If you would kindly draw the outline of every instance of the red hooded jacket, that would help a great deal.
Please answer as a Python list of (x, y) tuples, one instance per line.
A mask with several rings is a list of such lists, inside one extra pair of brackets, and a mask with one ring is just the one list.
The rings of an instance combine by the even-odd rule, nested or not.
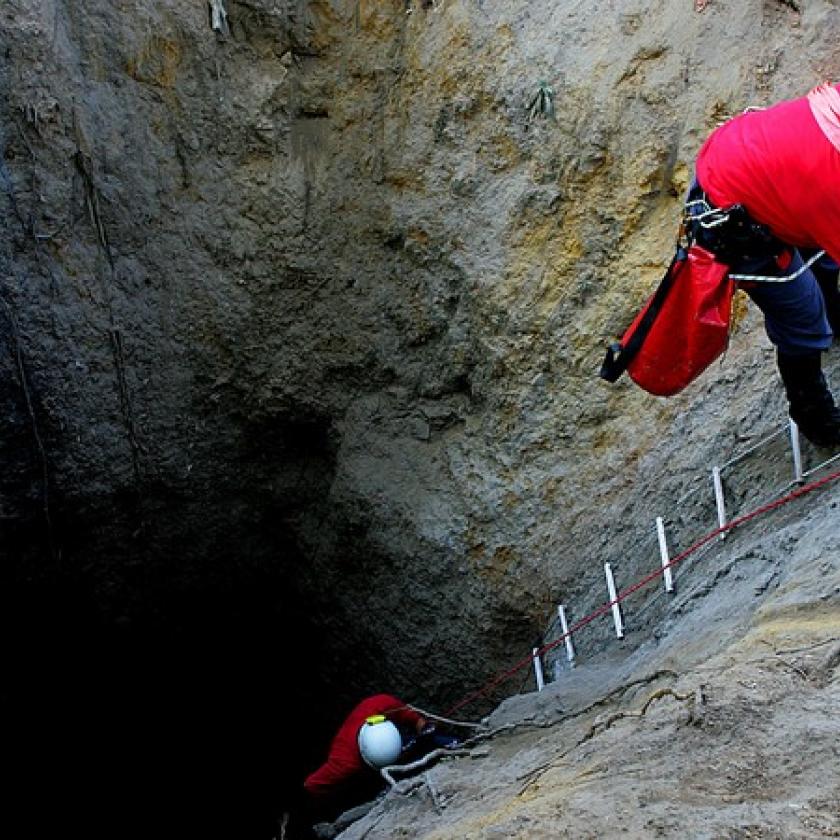
[(337, 787), (367, 767), (362, 760), (357, 741), (358, 733), (367, 718), (373, 715), (383, 714), (394, 723), (414, 727), (422, 720), (422, 716), (410, 709), (406, 708), (404, 703), (391, 695), (381, 694), (366, 698), (354, 708), (341, 726), (331, 744), (326, 762), (305, 780), (304, 787), (312, 797), (321, 797), (329, 795)]
[(825, 249), (834, 260), (840, 260), (840, 151), (834, 147), (818, 123), (806, 96), (762, 110), (747, 112), (727, 122), (712, 133), (698, 155), (696, 171), (698, 181), (713, 203), (721, 208), (740, 202), (754, 219), (769, 226), (776, 236), (789, 245)]

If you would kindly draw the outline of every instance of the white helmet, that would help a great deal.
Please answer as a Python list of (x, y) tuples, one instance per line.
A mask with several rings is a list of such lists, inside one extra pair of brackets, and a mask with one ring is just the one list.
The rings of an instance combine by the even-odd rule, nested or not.
[(358, 734), (358, 744), (361, 755), (366, 764), (374, 769), (380, 769), (394, 764), (402, 751), (402, 741), (399, 731), (395, 725), (382, 715), (374, 715), (366, 719)]

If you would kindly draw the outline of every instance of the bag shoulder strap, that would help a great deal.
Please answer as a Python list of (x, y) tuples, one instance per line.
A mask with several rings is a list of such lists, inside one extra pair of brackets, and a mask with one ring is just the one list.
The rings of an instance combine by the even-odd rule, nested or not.
[(661, 310), (663, 304), (679, 273), (679, 265), (687, 259), (687, 251), (681, 244), (677, 249), (671, 263), (649, 303), (643, 315), (626, 344), (615, 342), (609, 345), (599, 376), (610, 383), (614, 383), (625, 371), (637, 354)]

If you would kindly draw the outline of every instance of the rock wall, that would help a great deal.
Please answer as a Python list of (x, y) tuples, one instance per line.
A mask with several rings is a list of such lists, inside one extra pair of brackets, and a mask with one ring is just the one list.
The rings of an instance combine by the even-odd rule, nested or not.
[[(599, 555), (624, 553), (640, 539), (635, 527), (680, 493), (713, 451), (766, 430), (783, 415), (760, 325), (748, 310), (725, 363), (668, 403), (596, 379), (602, 348), (636, 310), (667, 261), (694, 153), (715, 123), (749, 105), (767, 104), (837, 74), (838, 9), (824, 0), (714, 0), (699, 14), (688, 0), (523, 3), (451, 0), (409, 8), (397, 0), (230, 0), (217, 32), (206, 4), (172, 0), (7, 0), (2, 10), (0, 148), (3, 377), (2, 525), (9, 535), (10, 623), (49, 651), (60, 626), (93, 622), (92, 636), (191, 633), (190, 657), (213, 639), (234, 679), (247, 679), (234, 663), (245, 647), (262, 673), (278, 655), (296, 697), (332, 722), (361, 693), (386, 687), (422, 703), (446, 703), (532, 642), (559, 598), (583, 612), (603, 599)], [(541, 81), (553, 88), (554, 119), (528, 112)], [(269, 679), (250, 688), (278, 691)]]

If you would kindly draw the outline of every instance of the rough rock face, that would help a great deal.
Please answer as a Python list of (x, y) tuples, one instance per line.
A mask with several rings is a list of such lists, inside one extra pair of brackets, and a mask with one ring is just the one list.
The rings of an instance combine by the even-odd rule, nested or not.
[(584, 660), (545, 691), (508, 699), (486, 722), (496, 736), (474, 744), (467, 754), (438, 763), (421, 776), (405, 780), (340, 837), (350, 840), (365, 838), (600, 838), (604, 836), (730, 838), (815, 838), (840, 834), (837, 701), (840, 688), (840, 564), (837, 559), (839, 490), (835, 490), (800, 499), (733, 534), (698, 561), (678, 570), (678, 591), (654, 627), (640, 619), (638, 601), (628, 602), (628, 619), (634, 625), (623, 649)]
[[(2, 308), (2, 510), (9, 628), (22, 637), (17, 702), (50, 708), (41, 661), (80, 684), (73, 708), (92, 716), (89, 685), (116, 671), (110, 722), (120, 729), (137, 691), (158, 720), (170, 712), (154, 687), (172, 681), (186, 716), (199, 706), (214, 728), (230, 703), (267, 766), (286, 735), (276, 709), (318, 711), (327, 725), (300, 753), (309, 762), (346, 706), (367, 691), (390, 689), (422, 704), (447, 703), (532, 643), (560, 598), (581, 614), (603, 598), (600, 560), (622, 557), (627, 580), (648, 562), (627, 551), (719, 450), (766, 432), (784, 413), (756, 313), (746, 312), (725, 363), (669, 403), (596, 381), (602, 346), (632, 315), (666, 262), (694, 153), (713, 124), (748, 105), (763, 105), (837, 74), (838, 10), (821, 0), (713, 0), (700, 15), (689, 1), (548, 3), (441, 0), (428, 9), (392, 0), (230, 0), (216, 33), (206, 4), (174, 0), (5, 0), (2, 21), (0, 141)], [(528, 106), (543, 80), (554, 89), (555, 120), (529, 113)], [(227, 720), (220, 737), (236, 761), (250, 757)], [(205, 725), (197, 725), (189, 746), (203, 756)]]

